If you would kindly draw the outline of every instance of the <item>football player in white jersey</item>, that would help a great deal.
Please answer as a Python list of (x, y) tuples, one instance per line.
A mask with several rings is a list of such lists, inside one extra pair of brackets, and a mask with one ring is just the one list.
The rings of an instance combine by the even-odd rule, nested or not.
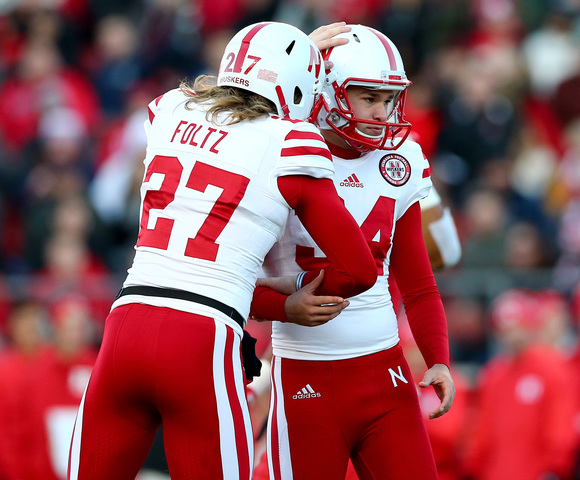
[[(449, 351), (445, 313), (431, 267), (421, 228), (420, 200), (427, 196), (431, 185), (429, 164), (417, 143), (408, 138), (410, 127), (404, 116), (406, 90), (409, 85), (400, 55), (394, 44), (382, 33), (362, 25), (349, 25), (339, 37), (347, 38), (349, 42), (323, 51), (323, 58), (333, 65), (327, 69), (323, 91), (328, 95), (330, 108), (319, 110), (316, 120), (333, 155), (335, 186), (369, 243), (376, 262), (378, 280), (372, 288), (350, 299), (350, 304), (332, 321), (312, 295), (303, 295), (303, 303), (285, 301), (282, 296), (260, 287), (256, 289), (252, 311), (257, 318), (274, 319), (272, 338), (272, 384), (267, 446), (270, 479), (307, 479), (344, 480), (350, 458), (360, 479), (435, 480), (437, 475), (433, 454), (422, 418), (414, 383), (399, 343), (397, 320), (389, 289), (389, 274), (394, 275), (401, 293), (408, 320), (428, 367), (420, 387), (434, 387), (442, 403), (429, 416), (436, 419), (451, 408), (455, 390), (449, 370)], [(272, 280), (261, 283), (283, 290), (286, 278), (314, 268), (324, 268), (328, 260), (297, 218), (293, 215), (287, 224), (285, 236), (267, 256), (264, 269)], [(300, 291), (289, 298), (300, 297)]]
[[(79, 410), (72, 439), (68, 478), (72, 480), (133, 480), (150, 450), (158, 426), (163, 425), (166, 455), (172, 480), (251, 479), (253, 464), (253, 442), (243, 379), (253, 373), (242, 367), (241, 342), (256, 280), (265, 255), (281, 236), (291, 208), (331, 259), (318, 292), (331, 303), (346, 304), (343, 298), (360, 293), (373, 285), (377, 278), (372, 254), (356, 223), (342, 203), (331, 180), (333, 169), (330, 153), (317, 127), (305, 121), (319, 97), (323, 68), (319, 49), (306, 35), (288, 24), (265, 22), (246, 27), (236, 34), (226, 47), (215, 87), (207, 84), (207, 77), (199, 77), (193, 85), (184, 84), (151, 102), (146, 127), (148, 142), (141, 196), (140, 228), (133, 264), (106, 321), (101, 350)], [(309, 272), (304, 281), (321, 280), (319, 268)], [(342, 236), (335, 236), (334, 228), (341, 228)]]

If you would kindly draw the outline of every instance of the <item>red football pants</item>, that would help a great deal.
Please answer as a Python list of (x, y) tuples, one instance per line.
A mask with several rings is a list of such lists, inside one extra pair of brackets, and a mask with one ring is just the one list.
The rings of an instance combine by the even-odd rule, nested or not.
[(274, 357), (272, 365), (272, 388), (268, 434), (268, 455), (271, 480), (306, 480), (311, 479), (344, 480), (350, 457), (361, 480), (437, 480), (436, 466), (427, 432), (422, 418), (415, 385), (399, 345), (390, 349), (374, 354), (346, 360), (324, 361), (306, 361)]
[(253, 461), (253, 445), (251, 425), (246, 399), (240, 353), (240, 337), (233, 329), (210, 317), (140, 304), (131, 304), (115, 308), (107, 318), (102, 346), (78, 414), (73, 435), (69, 465), (69, 480), (133, 480), (148, 454), (158, 427), (163, 424), (165, 449), (172, 480), (208, 479), (250, 479)]

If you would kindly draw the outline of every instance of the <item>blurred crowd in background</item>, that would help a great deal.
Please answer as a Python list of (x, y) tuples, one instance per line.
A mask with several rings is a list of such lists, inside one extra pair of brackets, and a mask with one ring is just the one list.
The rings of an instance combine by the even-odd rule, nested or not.
[[(290, 23), (308, 33), (319, 26), (340, 20), (375, 27), (391, 38), (400, 49), (410, 81), (406, 113), (431, 165), (434, 184), (453, 213), (464, 252), (459, 265), (436, 275), (448, 317), (451, 350), (459, 392), (453, 414), (440, 420), (431, 432), (443, 479), (541, 480), (580, 478), (577, 458), (580, 432), (580, 354), (577, 347), (580, 324), (580, 0), (0, 0), (0, 480), (64, 479), (70, 429), (99, 344), (103, 321), (131, 262), (138, 226), (139, 191), (146, 140), (143, 128), (147, 103), (184, 80), (203, 73), (216, 74), (225, 43), (241, 27), (258, 21), (275, 20)], [(528, 461), (518, 465), (518, 474), (490, 466), (500, 456), (492, 447), (508, 450), (510, 460), (522, 454)], [(511, 295), (509, 327), (502, 326), (499, 303), (505, 294)], [(544, 465), (527, 477), (521, 472), (536, 460)], [(516, 402), (501, 397), (514, 390)]]

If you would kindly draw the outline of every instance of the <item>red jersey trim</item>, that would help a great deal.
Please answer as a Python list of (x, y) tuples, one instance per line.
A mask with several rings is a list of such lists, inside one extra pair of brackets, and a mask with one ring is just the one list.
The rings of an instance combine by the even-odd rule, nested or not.
[(293, 119), (289, 117), (280, 117), (276, 115), (273, 115), (273, 118), (281, 119), (281, 120), (296, 124), (300, 123), (304, 123), (304, 121), (299, 119)]
[(319, 141), (324, 142), (324, 140), (320, 134), (313, 132), (304, 132), (293, 130), (285, 137), (285, 140), (292, 140), (296, 139), (305, 140), (315, 140)]
[(282, 149), (281, 154), (282, 157), (299, 156), (310, 156), (308, 155), (322, 156), (326, 158), (332, 162), (332, 158), (330, 152), (326, 148), (308, 147), (292, 147)]

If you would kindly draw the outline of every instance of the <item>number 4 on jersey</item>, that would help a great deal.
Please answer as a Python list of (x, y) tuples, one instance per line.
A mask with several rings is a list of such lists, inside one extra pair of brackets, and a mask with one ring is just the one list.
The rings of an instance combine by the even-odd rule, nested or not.
[[(395, 200), (389, 197), (380, 196), (371, 211), (360, 227), (365, 238), (368, 242), (372, 253), (376, 263), (378, 276), (384, 274), (384, 260), (391, 245), (391, 240), (394, 217)], [(298, 245), (296, 247), (296, 263), (305, 271), (324, 268), (328, 263), (325, 257), (316, 257), (314, 248)]]

